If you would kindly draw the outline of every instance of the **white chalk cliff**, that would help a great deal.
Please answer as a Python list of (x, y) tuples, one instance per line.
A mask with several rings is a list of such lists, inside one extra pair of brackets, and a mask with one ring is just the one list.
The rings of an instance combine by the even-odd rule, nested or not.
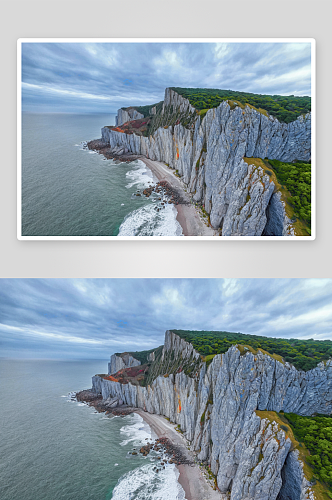
[(130, 108), (124, 109), (120, 108), (118, 111), (115, 124), (116, 126), (120, 126), (129, 121), (131, 121), (139, 119), (144, 118), (144, 115), (140, 113), (136, 110), (134, 108)]
[(233, 346), (224, 354), (215, 356), (208, 368), (191, 344), (186, 342), (173, 332), (167, 331), (165, 335), (165, 343), (161, 353), (151, 365), (152, 378), (146, 387), (107, 380), (98, 375), (93, 377), (93, 391), (102, 394), (103, 398), (117, 398), (132, 406), (165, 416), (180, 426), (191, 447), (198, 455), (199, 460), (206, 461), (215, 475), (219, 491), (231, 500), (302, 500), (315, 498), (313, 487), (304, 476), (302, 464), (287, 431), (275, 412), (293, 412), (301, 415), (332, 414), (332, 360), (328, 361), (307, 372), (299, 371), (287, 362), (283, 363), (260, 351), (254, 354), (244, 347)]
[(110, 357), (110, 361), (108, 364), (108, 374), (113, 374), (125, 368), (136, 366), (140, 366), (141, 362), (133, 357), (129, 354), (128, 353), (124, 353), (120, 356), (114, 354)]
[[(151, 159), (164, 162), (176, 170), (192, 195), (194, 201), (200, 203), (210, 215), (211, 226), (222, 230), (222, 236), (294, 235), (294, 229), (286, 214), (284, 205), (273, 181), (263, 168), (250, 163), (250, 158), (266, 158), (289, 162), (296, 160), (309, 161), (311, 157), (311, 114), (309, 113), (288, 124), (280, 122), (272, 116), (263, 114), (251, 106), (224, 101), (216, 108), (210, 109), (202, 119), (187, 99), (170, 89), (166, 89), (164, 102), (159, 114), (154, 116), (154, 132), (149, 137), (123, 133), (108, 127), (102, 128), (102, 140), (113, 148), (121, 148)], [(129, 118), (122, 108), (118, 113), (117, 126)]]

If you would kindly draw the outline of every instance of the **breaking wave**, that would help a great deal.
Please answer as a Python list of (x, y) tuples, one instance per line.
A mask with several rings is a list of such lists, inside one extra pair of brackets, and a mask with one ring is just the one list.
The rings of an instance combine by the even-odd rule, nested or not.
[(112, 500), (185, 500), (185, 493), (182, 487), (178, 482), (179, 473), (174, 464), (168, 464), (158, 473), (153, 470), (153, 464), (148, 464), (135, 469), (123, 475), (119, 480), (113, 491)]
[(146, 424), (141, 416), (136, 413), (127, 417), (130, 421), (129, 424), (122, 427), (120, 430), (121, 435), (126, 437), (119, 445), (124, 446), (131, 442), (137, 442), (137, 444), (142, 444), (148, 439), (152, 439), (151, 431), (150, 427)]
[(165, 206), (167, 208), (161, 208), (159, 212), (155, 209), (159, 206), (156, 204), (150, 204), (137, 209), (129, 214), (128, 214), (120, 226), (118, 236), (183, 236), (182, 228), (178, 221), (176, 220), (177, 212), (174, 206), (170, 204)]

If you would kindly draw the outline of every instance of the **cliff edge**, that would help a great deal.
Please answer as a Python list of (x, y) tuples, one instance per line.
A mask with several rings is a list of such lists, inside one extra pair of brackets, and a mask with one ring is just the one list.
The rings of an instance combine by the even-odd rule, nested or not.
[(209, 364), (194, 348), (191, 344), (172, 331), (166, 331), (164, 346), (156, 351), (144, 385), (123, 384), (116, 381), (116, 375), (110, 380), (102, 376), (93, 376), (93, 390), (104, 398), (117, 397), (130, 406), (140, 408), (150, 413), (164, 415), (179, 426), (199, 460), (207, 463), (216, 477), (216, 483), (220, 491), (232, 500), (296, 500), (326, 498), (316, 496), (315, 487), (305, 475), (302, 462), (298, 452), (300, 448), (289, 425), (283, 421), (282, 412), (292, 412), (301, 415), (332, 414), (332, 360), (321, 362), (314, 368), (308, 371), (297, 370), (294, 366), (260, 350), (254, 353), (243, 345), (234, 345), (223, 354), (215, 355)]
[[(166, 89), (163, 103), (153, 115), (150, 122), (147, 136), (124, 132), (113, 127), (103, 127), (101, 140), (115, 150), (120, 148), (156, 161), (164, 162), (180, 176), (191, 194), (194, 202), (201, 204), (209, 215), (212, 228), (219, 229), (222, 236), (292, 236), (296, 234), (296, 230), (282, 194), (264, 163), (265, 158), (289, 162), (299, 161), (308, 162), (311, 157), (311, 113), (301, 115), (293, 122), (283, 123), (269, 114), (235, 101), (223, 101), (218, 107), (209, 109), (203, 114), (198, 112), (187, 99), (171, 89)], [(117, 124), (123, 121), (123, 109), (118, 112)]]

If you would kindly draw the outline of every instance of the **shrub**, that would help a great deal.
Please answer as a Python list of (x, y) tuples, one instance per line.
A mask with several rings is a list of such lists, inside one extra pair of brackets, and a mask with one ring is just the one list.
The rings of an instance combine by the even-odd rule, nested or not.
[(286, 187), (291, 194), (291, 196), (288, 201), (294, 207), (294, 215), (298, 218), (304, 220), (310, 227), (311, 221), (311, 164), (302, 162), (292, 163), (287, 163), (276, 160), (268, 160), (276, 174), (278, 182)]
[(285, 416), (292, 426), (296, 439), (304, 444), (309, 451), (310, 455), (307, 460), (313, 467), (314, 472), (321, 481), (332, 487), (332, 421), (331, 417), (322, 416), (308, 417), (301, 416), (291, 413), (284, 413)]
[(194, 331), (172, 330), (175, 333), (188, 342), (192, 344), (194, 348), (208, 360), (212, 360), (213, 355), (226, 352), (233, 345), (238, 344), (251, 347), (255, 350), (260, 349), (270, 353), (278, 360), (278, 356), (285, 359), (299, 369), (307, 371), (315, 367), (320, 362), (328, 359), (332, 357), (332, 340), (326, 340), (320, 341), (311, 339), (307, 340), (297, 339), (286, 339), (236, 333), (221, 331)]
[(191, 104), (198, 110), (203, 119), (208, 109), (219, 106), (221, 102), (227, 100), (237, 101), (241, 107), (248, 104), (265, 114), (265, 111), (274, 116), (281, 122), (289, 123), (297, 119), (300, 115), (304, 115), (311, 111), (311, 98), (308, 96), (295, 97), (292, 95), (288, 96), (272, 95), (264, 95), (229, 90), (195, 88), (182, 88), (174, 87), (173, 90), (184, 97), (188, 99)]

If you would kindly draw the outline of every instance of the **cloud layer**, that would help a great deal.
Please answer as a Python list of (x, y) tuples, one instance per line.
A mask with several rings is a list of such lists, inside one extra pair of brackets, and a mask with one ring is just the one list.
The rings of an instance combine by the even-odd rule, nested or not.
[(109, 279), (0, 279), (0, 356), (6, 357), (51, 358), (94, 358), (105, 359), (115, 352), (149, 349), (162, 344), (166, 329), (222, 330), (275, 337), (298, 338), (332, 339), (332, 279)]
[(299, 95), (311, 95), (311, 69), (310, 44), (304, 43), (212, 43), (22, 43), (22, 81), (23, 111), (36, 112), (93, 112), (115, 113), (121, 106), (152, 104), (163, 100), (165, 88), (170, 86), (218, 88), (266, 94)]

